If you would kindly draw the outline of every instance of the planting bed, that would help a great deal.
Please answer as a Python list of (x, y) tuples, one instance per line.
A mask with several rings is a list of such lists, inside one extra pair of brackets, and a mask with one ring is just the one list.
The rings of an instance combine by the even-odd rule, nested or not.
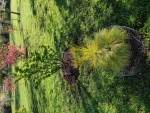
[(74, 67), (73, 64), (73, 56), (71, 54), (69, 48), (65, 53), (64, 51), (63, 58), (63, 62), (62, 69), (64, 77), (70, 84), (75, 84), (78, 78), (79, 74), (79, 69)]
[(125, 43), (128, 43), (131, 47), (131, 53), (130, 60), (128, 66), (125, 67), (124, 72), (120, 75), (123, 76), (131, 76), (135, 75), (140, 71), (141, 67), (145, 64), (147, 57), (147, 50), (143, 42), (143, 36), (133, 29), (128, 27), (122, 26), (118, 26), (121, 28), (127, 31), (129, 38), (129, 40), (126, 40)]

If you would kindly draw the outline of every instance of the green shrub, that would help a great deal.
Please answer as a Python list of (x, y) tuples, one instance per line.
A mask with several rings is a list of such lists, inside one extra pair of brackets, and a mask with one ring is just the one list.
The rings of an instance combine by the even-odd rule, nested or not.
[(16, 82), (23, 78), (25, 81), (30, 80), (32, 81), (34, 86), (37, 87), (43, 79), (44, 79), (51, 76), (52, 75), (57, 72), (61, 69), (62, 63), (61, 65), (62, 61), (60, 57), (59, 58), (59, 53), (58, 53), (53, 50), (48, 46), (42, 46), (40, 47), (38, 52), (33, 53), (29, 54), (32, 56), (30, 58), (23, 61), (21, 66), (19, 65), (15, 67), (15, 71), (14, 74), (15, 78), (15, 82)]
[(94, 40), (91, 40), (86, 43), (85, 46), (75, 46), (71, 48), (71, 52), (74, 58), (74, 66), (77, 67), (83, 64), (85, 64), (90, 63), (88, 64), (95, 68), (100, 68), (98, 67), (114, 72), (112, 73), (117, 74), (129, 63), (130, 53), (130, 46), (124, 42), (124, 41), (128, 39), (128, 36), (125, 31), (116, 27), (111, 28), (113, 29), (103, 29), (97, 33), (95, 33), (95, 35)]

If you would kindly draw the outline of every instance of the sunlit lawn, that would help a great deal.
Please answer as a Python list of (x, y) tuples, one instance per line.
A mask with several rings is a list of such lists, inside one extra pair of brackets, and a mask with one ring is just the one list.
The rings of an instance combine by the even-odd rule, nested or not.
[[(55, 48), (54, 43), (54, 31), (57, 32), (56, 27), (56, 26), (51, 23), (50, 19), (45, 19), (52, 15), (53, 14), (50, 14), (55, 12), (50, 12), (46, 15), (44, 15), (45, 9), (43, 12), (43, 9), (39, 9), (37, 5), (37, 12), (40, 14), (37, 16), (33, 15), (32, 10), (32, 8), (29, 0), (24, 1), (18, 0), (12, 0), (11, 3), (11, 10), (13, 11), (20, 12), (20, 16), (12, 14), (11, 16), (12, 22), (15, 28), (15, 32), (11, 35), (11, 43), (13, 43), (20, 47), (24, 45), (28, 46), (29, 52), (34, 51), (38, 51), (38, 47), (41, 45), (49, 45), (53, 48)], [(57, 106), (56, 95), (56, 91), (58, 95), (59, 92), (61, 97), (61, 90), (57, 90), (62, 88), (61, 83), (58, 80), (59, 77), (53, 77), (52, 75), (52, 77), (44, 81), (38, 89), (34, 89), (32, 86), (32, 83), (28, 82), (26, 86), (25, 85), (24, 80), (19, 81), (17, 90), (16, 91), (13, 95), (13, 100), (12, 104), (13, 112), (23, 106), (27, 109), (27, 112), (31, 112), (33, 109), (35, 112), (44, 113), (53, 112), (58, 108), (54, 107)], [(61, 17), (58, 13), (57, 15), (52, 16), (52, 20), (53, 22), (53, 20), (58, 22), (58, 26), (57, 27), (60, 27), (61, 23)], [(58, 11), (57, 7), (54, 5), (53, 0), (50, 5), (54, 8), (56, 12)], [(44, 18), (45, 25), (49, 25), (47, 26), (41, 26), (43, 22), (42, 20), (41, 22), (41, 18)], [(45, 4), (46, 6), (48, 1), (43, 2), (41, 1), (43, 5), (44, 8)], [(54, 19), (54, 17), (60, 18), (58, 20)], [(61, 98), (65, 101), (62, 94), (62, 97), (59, 98)], [(57, 81), (58, 82), (57, 84), (58, 87), (55, 86)], [(62, 105), (59, 106), (63, 106), (63, 103)], [(60, 38), (59, 35), (58, 38)], [(56, 87), (55, 89), (53, 88)]]

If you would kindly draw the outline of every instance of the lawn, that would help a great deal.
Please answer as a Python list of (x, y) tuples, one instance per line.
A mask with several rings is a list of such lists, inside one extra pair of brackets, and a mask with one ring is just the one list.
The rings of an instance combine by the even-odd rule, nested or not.
[[(48, 45), (55, 50), (59, 52), (63, 52), (67, 48), (73, 43), (82, 44), (84, 37), (92, 39), (93, 33), (97, 31), (103, 27), (107, 27), (113, 24), (123, 25), (134, 28), (137, 30), (146, 32), (147, 36), (149, 37), (150, 28), (145, 27), (150, 25), (148, 18), (150, 14), (149, 11), (150, 2), (145, 0), (142, 2), (137, 1), (136, 3), (132, 0), (129, 2), (122, 0), (120, 2), (114, 1), (111, 5), (108, 3), (106, 4), (100, 0), (88, 0), (90, 1), (83, 0), (83, 2), (79, 0), (76, 1), (62, 0), (11, 0), (11, 11), (20, 12), (20, 16), (11, 14), (11, 21), (15, 28), (14, 33), (10, 34), (11, 43), (13, 43), (18, 47), (22, 48), (24, 44), (28, 47), (29, 53), (38, 51), (41, 45)], [(42, 81), (42, 83), (36, 89), (33, 85), (32, 81), (25, 82), (23, 79), (18, 82), (16, 91), (12, 95), (12, 107), (13, 113), (20, 108), (25, 107), (28, 113), (34, 112), (37, 113), (146, 113), (150, 112), (150, 77), (149, 66), (145, 66), (141, 73), (135, 76), (131, 77), (114, 77), (109, 73), (98, 70), (91, 70), (86, 67), (82, 68), (80, 73), (79, 79), (76, 85), (71, 85), (65, 81), (61, 71)], [(140, 7), (134, 12), (130, 12), (134, 6), (134, 8)], [(124, 10), (125, 12), (118, 11), (117, 13), (115, 12), (118, 7), (123, 11)], [(22, 66), (22, 61), (17, 64)], [(142, 18), (144, 14), (145, 18), (143, 20)], [(144, 6), (146, 7), (144, 11)]]

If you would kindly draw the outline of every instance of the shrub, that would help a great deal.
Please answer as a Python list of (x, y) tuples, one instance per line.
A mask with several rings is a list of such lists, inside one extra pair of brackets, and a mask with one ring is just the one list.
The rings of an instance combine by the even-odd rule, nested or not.
[(44, 79), (51, 76), (52, 75), (57, 72), (62, 68), (62, 60), (59, 55), (59, 53), (58, 53), (53, 50), (48, 46), (42, 46), (40, 47), (38, 52), (31, 53), (30, 55), (31, 57), (27, 59), (22, 62), (22, 66), (19, 66), (19, 65), (15, 67), (15, 71), (14, 74), (15, 78), (15, 82), (16, 82), (23, 78), (25, 81), (30, 80), (32, 80), (34, 86), (37, 87), (43, 79)]
[(10, 45), (9, 43), (8, 48), (8, 52), (5, 58), (7, 64), (11, 66), (12, 65), (16, 63), (17, 57), (21, 55), (22, 54), (21, 50), (17, 49), (15, 45)]
[(21, 49), (18, 49), (15, 45), (9, 44), (4, 44), (6, 45), (2, 45), (4, 46), (0, 48), (0, 69), (4, 69), (5, 67), (10, 66), (16, 63), (18, 57), (22, 55), (22, 54), (25, 55), (25, 52), (20, 50)]
[(117, 74), (121, 71), (122, 71), (125, 66), (129, 63), (130, 54), (130, 46), (124, 42), (127, 40), (128, 40), (128, 36), (126, 32), (121, 29), (117, 28), (118, 27), (114, 27), (110, 29), (103, 29), (97, 33), (95, 33), (95, 35), (94, 40), (90, 40), (89, 43), (86, 43), (85, 46), (75, 46), (71, 48), (71, 52), (74, 58), (74, 66), (77, 67), (81, 65), (87, 63), (85, 64), (90, 63), (88, 64), (95, 68), (102, 68), (111, 71), (115, 74)]

